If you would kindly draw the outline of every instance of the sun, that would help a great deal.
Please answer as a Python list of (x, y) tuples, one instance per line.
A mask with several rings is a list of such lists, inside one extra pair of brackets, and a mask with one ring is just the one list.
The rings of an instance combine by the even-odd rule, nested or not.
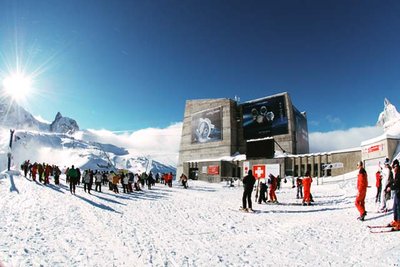
[(21, 73), (16, 72), (10, 75), (3, 80), (3, 83), (4, 93), (9, 96), (15, 101), (18, 103), (25, 99), (29, 94), (31, 90), (32, 86), (32, 81), (30, 77)]

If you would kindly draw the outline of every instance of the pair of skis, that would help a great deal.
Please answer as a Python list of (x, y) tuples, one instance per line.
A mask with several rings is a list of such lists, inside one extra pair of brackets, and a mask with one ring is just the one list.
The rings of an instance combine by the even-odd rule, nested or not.
[(400, 231), (391, 226), (386, 225), (386, 226), (381, 225), (377, 225), (375, 226), (366, 226), (370, 229), (370, 233), (384, 233), (395, 232)]

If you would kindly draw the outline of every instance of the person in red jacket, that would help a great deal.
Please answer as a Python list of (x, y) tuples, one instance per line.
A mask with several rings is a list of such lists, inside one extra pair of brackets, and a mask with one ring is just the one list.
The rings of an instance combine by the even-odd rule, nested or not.
[(367, 174), (364, 168), (363, 167), (363, 162), (361, 161), (357, 164), (359, 171), (357, 182), (357, 189), (358, 191), (357, 196), (355, 201), (355, 205), (359, 211), (360, 215), (357, 219), (363, 221), (367, 213), (365, 209), (365, 200), (368, 183)]
[(377, 191), (375, 203), (380, 202), (382, 185), (381, 180), (382, 178), (380, 170), (379, 169), (376, 173), (376, 185)]
[(311, 194), (310, 190), (312, 181), (313, 181), (311, 175), (310, 177), (310, 172), (307, 170), (305, 174), (305, 176), (302, 180), (303, 187), (304, 191), (303, 205), (310, 205), (311, 201)]
[(278, 203), (275, 191), (276, 191), (278, 182), (277, 177), (273, 176), (275, 175), (269, 174), (270, 184), (269, 198), (268, 202)]

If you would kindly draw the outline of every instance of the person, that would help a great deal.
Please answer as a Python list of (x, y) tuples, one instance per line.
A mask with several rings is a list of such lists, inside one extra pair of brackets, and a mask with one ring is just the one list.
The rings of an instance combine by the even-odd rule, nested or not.
[(282, 179), (281, 179), (280, 175), (277, 175), (276, 179), (277, 181), (277, 190), (280, 190), (281, 182)]
[(244, 186), (244, 190), (242, 200), (242, 206), (241, 210), (248, 212), (253, 212), (251, 199), (251, 195), (253, 190), (254, 185), (256, 181), (256, 180), (252, 173), (252, 170), (249, 170), (247, 175), (243, 178), (242, 182)]
[(166, 177), (165, 181), (168, 186), (168, 187), (172, 187), (173, 176), (172, 172), (171, 172), (167, 174)]
[(180, 180), (184, 188), (187, 189), (187, 183), (188, 179), (186, 175), (183, 173), (182, 173), (180, 177)]
[(390, 192), (387, 191), (387, 187), (388, 187), (390, 182), (393, 178), (393, 174), (390, 166), (390, 162), (389, 158), (386, 158), (384, 163), (384, 167), (382, 171), (381, 189), (382, 191), (380, 201), (381, 199), (380, 206), (378, 212), (386, 212), (388, 211), (387, 204), (388, 196), (390, 196)]
[(360, 215), (357, 219), (363, 222), (367, 213), (365, 209), (365, 200), (368, 183), (367, 173), (366, 172), (363, 166), (363, 162), (359, 161), (357, 165), (359, 170), (357, 181), (357, 189), (358, 191), (357, 196), (355, 201), (355, 205)]
[(22, 168), (24, 172), (24, 177), (27, 177), (27, 175), (30, 163), (29, 160), (26, 160), (22, 166)]
[(114, 193), (120, 194), (119, 193), (118, 186), (119, 180), (120, 182), (120, 178), (119, 174), (115, 173), (112, 178), (112, 182), (113, 188)]
[(49, 184), (49, 177), (52, 171), (51, 166), (48, 164), (44, 164), (44, 184)]
[(91, 178), (90, 176), (91, 176), (90, 174), (91, 170), (85, 170), (83, 177), (84, 183), (84, 191), (88, 190), (88, 193), (91, 194), (90, 190), (91, 190), (90, 182)]
[(101, 192), (101, 188), (102, 182), (103, 177), (100, 171), (96, 170), (95, 177), (95, 191), (97, 191)]
[(381, 202), (380, 201), (382, 185), (381, 180), (382, 178), (380, 170), (378, 170), (375, 175), (376, 175), (376, 184), (377, 192), (375, 200), (375, 203)]
[(268, 188), (266, 181), (266, 179), (261, 179), (260, 182), (260, 192), (258, 200), (258, 204), (261, 204), (261, 202), (267, 203), (267, 199), (266, 195)]
[(393, 181), (387, 189), (389, 190), (387, 191), (392, 191), (394, 195), (393, 210), (393, 221), (387, 225), (393, 227), (394, 230), (400, 230), (400, 207), (399, 203), (400, 199), (400, 177), (399, 162), (396, 158), (392, 163), (392, 167), (394, 172), (394, 177)]
[(70, 192), (75, 195), (76, 185), (78, 177), (77, 171), (74, 167), (74, 165), (72, 165), (70, 169), (69, 169), (67, 174), (69, 178), (70, 182)]
[(56, 166), (53, 168), (54, 172), (54, 181), (56, 185), (59, 185), (60, 184), (59, 179), (61, 172), (58, 166)]
[(123, 193), (129, 193), (128, 185), (129, 183), (129, 176), (126, 174), (122, 172), (120, 176), (121, 183), (123, 188)]
[(297, 193), (296, 198), (299, 199), (303, 199), (303, 186), (301, 177), (297, 177), (296, 181), (297, 189)]
[(313, 182), (311, 175), (310, 177), (310, 172), (307, 170), (305, 174), (305, 176), (302, 180), (302, 184), (304, 192), (303, 203), (303, 205), (310, 205), (311, 203), (311, 186), (312, 180)]
[(148, 189), (150, 190), (152, 185), (154, 185), (154, 181), (156, 180), (154, 180), (152, 172), (150, 170), (148, 177), (147, 176), (147, 181)]
[(278, 184), (278, 178), (271, 174), (269, 174), (270, 184), (269, 196), (269, 200), (266, 202), (278, 203), (275, 191), (276, 191)]

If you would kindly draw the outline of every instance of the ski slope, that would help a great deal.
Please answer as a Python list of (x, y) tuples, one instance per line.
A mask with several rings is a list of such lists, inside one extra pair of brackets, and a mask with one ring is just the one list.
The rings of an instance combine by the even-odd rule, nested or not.
[(354, 173), (347, 177), (326, 178), (324, 182), (314, 180), (311, 188), (315, 202), (314, 206), (300, 206), (301, 200), (296, 199), (296, 189), (291, 189), (291, 182), (286, 183), (277, 194), (280, 205), (260, 205), (253, 202), (253, 208), (260, 212), (252, 214), (238, 211), (243, 190), (241, 186), (230, 187), (223, 183), (214, 184), (198, 181), (190, 181), (187, 190), (175, 183), (172, 189), (158, 183), (153, 189), (129, 194), (114, 194), (105, 186), (102, 193), (94, 192), (90, 195), (84, 192), (81, 186), (77, 188), (76, 196), (71, 195), (63, 177), (61, 187), (53, 184), (45, 186), (22, 176), (15, 172), (0, 174), (0, 260), (4, 266), (270, 266), (400, 266), (400, 232), (380, 234), (371, 234), (366, 226), (385, 224), (392, 220), (393, 215), (376, 213), (377, 207), (374, 202), (375, 188), (369, 188), (366, 205), (368, 213), (365, 222), (356, 221), (358, 215), (354, 203), (356, 191)]

